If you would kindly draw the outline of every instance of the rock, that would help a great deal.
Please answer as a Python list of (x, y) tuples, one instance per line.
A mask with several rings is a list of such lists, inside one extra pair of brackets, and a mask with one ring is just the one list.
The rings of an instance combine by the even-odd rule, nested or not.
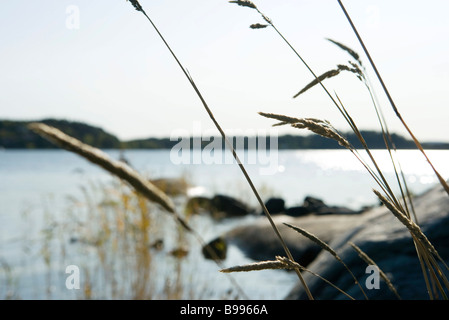
[(175, 196), (186, 195), (189, 185), (184, 178), (161, 178), (159, 179), (155, 179), (149, 181), (168, 195), (173, 196)]
[(200, 197), (194, 197), (189, 199), (185, 207), (185, 213), (189, 215), (193, 214), (204, 213), (209, 213), (213, 218), (218, 220), (226, 218), (239, 217), (245, 216), (249, 214), (253, 213), (254, 210), (239, 200), (229, 196), (223, 195), (216, 195), (212, 198)]
[(356, 211), (345, 207), (337, 206), (326, 206), (318, 209), (317, 211), (313, 212), (314, 214), (319, 215), (340, 215), (357, 214), (361, 212), (362, 211)]
[(202, 252), (203, 256), (207, 259), (215, 260), (216, 258), (220, 260), (222, 260), (226, 259), (227, 253), (227, 244), (224, 238), (220, 237), (218, 237), (210, 242), (202, 248)]
[(215, 195), (211, 200), (211, 212), (214, 218), (218, 219), (234, 217), (240, 217), (245, 216), (253, 212), (252, 209), (242, 202), (232, 197), (224, 195)]
[(69, 240), (69, 242), (70, 244), (77, 243), (79, 240), (80, 239), (74, 236), (71, 236)]
[(185, 206), (185, 214), (188, 215), (199, 214), (203, 212), (210, 212), (211, 210), (211, 201), (209, 198), (203, 197), (197, 196), (199, 197), (195, 197), (189, 198)]
[(148, 246), (152, 249), (156, 249), (155, 250), (159, 251), (163, 248), (164, 244), (163, 240), (161, 239), (159, 239), (155, 241), (151, 244)]
[[(270, 198), (265, 204), (269, 212), (273, 215), (280, 214), (284, 214), (289, 216), (296, 217), (303, 216), (308, 214), (323, 215), (327, 215), (332, 214), (336, 215), (353, 214), (360, 213), (360, 211), (355, 211), (351, 209), (345, 207), (335, 206), (329, 206), (319, 199), (309, 196), (307, 196), (304, 201), (302, 206), (296, 206), (288, 208), (285, 207), (285, 201), (281, 198)], [(261, 216), (265, 213), (261, 212)]]
[(288, 208), (285, 210), (285, 214), (292, 217), (297, 217), (306, 215), (310, 213), (310, 211), (306, 208), (303, 206), (295, 206), (293, 207)]
[[(273, 219), (295, 260), (305, 266), (315, 259), (321, 250), (318, 245), (283, 224), (285, 222), (294, 225), (300, 226), (319, 237), (324, 241), (329, 241), (338, 236), (357, 226), (361, 223), (357, 216), (349, 215), (327, 215), (319, 216), (309, 215), (301, 217), (292, 217), (285, 215), (275, 215)], [(267, 219), (264, 217), (259, 217), (256, 221), (252, 221), (245, 225), (233, 229), (223, 235), (228, 243), (236, 246), (248, 257), (257, 261), (274, 259), (276, 255), (286, 256), (285, 252), (280, 242)]]
[(308, 212), (312, 214), (320, 215), (337, 214), (356, 214), (361, 212), (359, 211), (355, 211), (351, 209), (345, 207), (337, 206), (329, 206), (325, 204), (323, 200), (319, 199), (309, 196), (307, 196), (304, 200), (303, 206), (303, 210)]
[[(349, 240), (356, 245), (375, 262), (388, 277), (396, 289), (400, 297), (405, 300), (420, 299), (429, 299), (423, 275), (414, 244), (408, 230), (384, 205), (358, 215), (345, 217), (359, 221), (342, 232), (332, 232), (332, 236), (324, 239), (340, 256), (358, 280), (369, 299), (397, 299), (396, 295), (388, 287), (384, 281), (380, 279), (379, 289), (368, 289), (366, 283), (372, 272), (366, 273), (367, 264), (360, 258), (358, 254), (348, 243)], [(433, 189), (415, 198), (414, 205), (420, 227), (430, 241), (447, 264), (449, 263), (449, 248), (447, 244), (449, 240), (449, 195), (438, 185)], [(332, 256), (327, 252), (321, 251), (313, 261), (307, 267), (331, 282), (356, 299), (365, 299), (364, 295), (347, 270)], [(322, 300), (347, 299), (349, 298), (318, 278), (308, 273), (303, 273), (304, 278), (314, 298)], [(308, 299), (303, 286), (298, 284), (287, 297), (287, 299)], [(330, 216), (316, 216), (317, 219)], [(311, 228), (303, 225), (305, 229)], [(447, 275), (447, 269), (443, 267)]]
[[(274, 214), (283, 213), (285, 210), (285, 201), (281, 198), (269, 198), (265, 203), (265, 205), (270, 214)], [(264, 214), (263, 212), (260, 214)]]
[(320, 199), (315, 198), (310, 196), (306, 196), (304, 200), (303, 207), (305, 207), (310, 213), (319, 211), (320, 210), (324, 207), (327, 207), (324, 202)]
[(181, 247), (177, 248), (176, 248), (170, 251), (169, 254), (174, 257), (179, 259), (183, 258), (187, 256), (189, 252), (188, 249)]

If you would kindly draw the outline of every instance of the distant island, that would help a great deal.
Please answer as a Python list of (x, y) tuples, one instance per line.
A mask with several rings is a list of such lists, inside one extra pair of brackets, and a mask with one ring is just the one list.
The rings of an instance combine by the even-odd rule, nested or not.
[[(179, 140), (171, 141), (170, 138), (150, 138), (122, 141), (112, 134), (107, 132), (100, 128), (83, 123), (64, 120), (50, 119), (45, 119), (37, 121), (22, 121), (0, 120), (0, 148), (5, 149), (54, 149), (58, 147), (44, 139), (28, 129), (27, 125), (32, 122), (41, 122), (59, 129), (67, 134), (72, 136), (89, 145), (102, 149), (170, 149), (177, 144)], [(341, 149), (342, 147), (332, 140), (324, 138), (314, 134), (304, 136), (302, 135), (283, 135), (278, 137), (278, 148), (283, 150), (290, 149)], [(364, 138), (371, 149), (385, 149), (384, 141), (381, 133), (374, 131), (361, 131)], [(392, 138), (395, 144), (398, 149), (415, 149), (416, 147), (412, 141), (396, 134), (392, 134)], [(423, 147), (427, 149), (449, 149), (449, 143), (445, 142), (422, 142)], [(357, 148), (363, 147), (353, 133), (350, 132), (343, 135)], [(210, 143), (209, 141), (202, 141), (198, 138), (192, 137), (190, 145), (199, 145), (203, 147)], [(244, 148), (248, 148), (248, 139), (255, 139), (250, 137), (243, 137), (244, 144)], [(267, 137), (266, 141), (268, 148), (270, 140)], [(193, 142), (196, 138), (199, 143), (195, 144)]]

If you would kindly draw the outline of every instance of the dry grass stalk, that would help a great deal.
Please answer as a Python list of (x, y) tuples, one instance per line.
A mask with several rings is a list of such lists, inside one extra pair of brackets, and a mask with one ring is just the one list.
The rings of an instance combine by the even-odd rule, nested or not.
[(239, 272), (246, 272), (267, 270), (284, 269), (289, 270), (298, 269), (304, 272), (308, 272), (315, 276), (319, 278), (339, 291), (351, 299), (354, 300), (351, 296), (326, 279), (312, 271), (304, 267), (298, 263), (289, 259), (285, 257), (276, 256), (276, 260), (272, 261), (272, 260), (253, 263), (245, 265), (232, 267), (220, 270), (220, 272), (226, 273)]
[(338, 142), (342, 146), (349, 149), (353, 149), (350, 144), (342, 135), (340, 135), (337, 131), (328, 121), (312, 118), (295, 118), (276, 114), (259, 112), (259, 114), (265, 117), (275, 119), (281, 121), (280, 123), (273, 125), (276, 126), (290, 124), (292, 127), (300, 129), (306, 129), (326, 138), (332, 139)]
[[(232, 154), (254, 194), (262, 208), (264, 213), (268, 220), (273, 230), (281, 243), (287, 256), (293, 260), (292, 255), (271, 216), (247, 172), (244, 166), (241, 162), (232, 144), (231, 144), (223, 130), (215, 118), (213, 114), (193, 79), (179, 60), (157, 27), (143, 9), (140, 10), (151, 24), (162, 40), (181, 69), (199, 98), (209, 116), (217, 129), (220, 133)], [(294, 270), (306, 290), (309, 299), (313, 300), (313, 297), (298, 268)], [(246, 6), (255, 9), (259, 12), (256, 6), (250, 1), (233, 1), (232, 2), (242, 6)], [(268, 18), (264, 17), (267, 22), (271, 23)]]
[(362, 66), (362, 62), (361, 62), (359, 54), (352, 49), (345, 45), (341, 43), (336, 41), (329, 38), (327, 38), (327, 40), (338, 46), (342, 49), (347, 52), (357, 61), (360, 66)]
[(382, 77), (375, 64), (365, 44), (351, 18), (343, 4), (341, 0), (337, 0), (343, 12), (355, 34), (367, 57), (388, 99), (393, 110), (400, 121), (413, 140), (415, 144), (431, 167), (447, 194), (449, 195), (449, 185), (436, 169), (428, 157), (421, 144), (410, 129), (403, 118), (398, 109), (389, 91), (384, 82)]
[(265, 28), (269, 25), (257, 23), (255, 24), (251, 24), (250, 27), (252, 29), (260, 29)]
[[(418, 221), (411, 198), (409, 189), (403, 172), (400, 163), (394, 159), (392, 151), (397, 151), (395, 145), (395, 144), (389, 131), (387, 123), (381, 110), (378, 106), (378, 103), (369, 80), (362, 69), (365, 70), (364, 66), (363, 66), (358, 54), (350, 48), (338, 42), (331, 39), (326, 39), (338, 46), (343, 50), (349, 53), (356, 62), (349, 61), (352, 67), (353, 71), (357, 76), (365, 85), (368, 91), (374, 107), (381, 129), (386, 148), (389, 153), (394, 169), (394, 170), (404, 203), (405, 212), (409, 217), (409, 204), (414, 216), (415, 221)], [(407, 203), (406, 198), (408, 198), (410, 203)]]
[[(376, 168), (378, 175), (360, 158), (357, 151), (353, 147), (348, 149), (354, 154), (373, 177), (375, 180), (387, 194), (392, 194), (390, 187), (383, 174), (372, 155), (363, 137), (351, 117), (346, 110), (338, 97), (337, 98), (340, 104), (337, 101), (326, 88), (320, 79), (298, 52), (267, 17), (263, 13), (256, 9), (262, 16), (273, 28), (291, 49), (311, 73), (315, 79), (316, 83), (320, 85), (331, 100), (346, 120), (358, 137)], [(353, 67), (353, 73), (354, 71), (359, 79), (367, 83), (364, 74), (357, 65), (350, 62)], [(353, 58), (358, 58), (358, 54), (351, 49), (339, 43), (338, 44), (340, 47), (350, 53)], [(443, 184), (441, 176), (435, 171), (441, 183)], [(445, 188), (449, 194), (449, 188), (446, 183)], [(362, 68), (363, 68), (359, 59), (356, 59)], [(347, 147), (346, 143), (342, 143)], [(336, 73), (335, 71), (329, 74)]]
[(329, 252), (338, 262), (340, 262), (351, 275), (353, 278), (355, 282), (360, 288), (366, 299), (367, 299), (367, 297), (363, 289), (355, 276), (349, 268), (340, 257), (335, 250), (334, 250), (326, 243), (320, 239), (316, 236), (302, 228), (286, 223), (284, 223), (284, 224), (312, 241), (318, 245), (324, 250)]
[(348, 63), (353, 67), (346, 66), (348, 65), (343, 65), (339, 64), (337, 65), (338, 69), (342, 71), (347, 71), (356, 74), (359, 80), (363, 81), (365, 77), (365, 76), (362, 70), (358, 65), (351, 61), (348, 61)]
[(356, 245), (352, 242), (348, 242), (349, 245), (351, 245), (362, 259), (363, 260), (369, 265), (374, 265), (379, 270), (379, 274), (384, 280), (391, 291), (395, 294), (398, 299), (402, 299), (401, 298), (396, 289), (390, 280), (387, 276), (378, 266), (371, 258)]
[(340, 72), (340, 70), (336, 69), (332, 69), (334, 70), (330, 70), (324, 73), (313, 80), (301, 90), (296, 94), (292, 97), (295, 98), (297, 97), (308, 90), (317, 84), (321, 83), (323, 80), (331, 78), (338, 75)]
[(236, 1), (229, 1), (229, 3), (234, 3), (240, 6), (243, 6), (255, 9), (257, 9), (256, 5), (252, 2), (247, 0), (238, 0)]
[(440, 258), (438, 253), (434, 247), (422, 231), (419, 226), (404, 214), (404, 213), (397, 209), (397, 207), (379, 192), (377, 190), (373, 190), (373, 191), (379, 199), (393, 214), (399, 221), (407, 227), (412, 235), (417, 239), (421, 241), (421, 242), (428, 251), (438, 257), (443, 261), (445, 261)]
[(31, 123), (28, 127), (33, 131), (64, 149), (76, 153), (91, 162), (99, 166), (123, 180), (128, 182), (132, 187), (143, 195), (148, 199), (158, 204), (173, 215), (186, 229), (191, 230), (186, 221), (176, 213), (174, 205), (170, 198), (159, 189), (133, 169), (121, 161), (116, 161), (110, 158), (107, 154), (100, 150), (83, 143), (73, 137), (69, 136), (57, 129), (42, 123)]
[(285, 264), (285, 263), (275, 260), (277, 261), (266, 261), (258, 262), (240, 266), (236, 266), (220, 270), (220, 272), (224, 273), (241, 272), (261, 271), (262, 270), (284, 269), (294, 269), (295, 267), (290, 266)]
[(239, 272), (246, 272), (266, 270), (282, 269), (289, 270), (299, 269), (303, 272), (308, 272), (314, 276), (319, 278), (349, 298), (349, 299), (354, 300), (354, 298), (332, 283), (328, 280), (319, 275), (312, 271), (304, 267), (298, 263), (288, 258), (284, 257), (276, 256), (276, 260), (272, 261), (272, 260), (253, 263), (245, 265), (232, 267), (220, 270), (220, 272), (226, 273)]
[[(378, 172), (379, 176), (378, 176), (359, 157), (354, 149), (350, 149), (357, 157), (393, 202), (396, 207), (402, 209), (402, 205), (397, 200), (390, 188), (388, 183), (384, 177), (382, 172), (372, 156), (370, 151), (365, 142), (351, 118), (345, 109), (341, 107), (323, 84), (320, 78), (313, 71), (296, 50), (280, 32), (268, 18), (257, 9), (256, 9), (281, 37), (304, 64), (314, 77), (316, 84), (320, 84), (323, 89), (337, 108), (343, 115), (359, 138), (368, 154), (373, 162)], [(423, 154), (435, 173), (444, 189), (449, 195), (449, 186), (447, 183), (437, 171), (427, 156), (420, 143), (413, 134), (399, 113), (381, 77), (363, 42), (342, 3), (341, 0), (338, 1), (360, 42), (371, 64), (374, 69), (379, 80), (387, 96), (394, 111), (412, 138), (418, 148)], [(363, 69), (361, 62), (357, 53), (348, 47), (330, 39), (329, 40), (347, 52), (357, 61), (357, 64), (351, 64), (357, 72), (359, 79), (364, 81), (367, 85), (363, 72), (361, 72), (357, 65), (358, 64)], [(407, 204), (405, 204), (405, 210), (400, 210), (406, 213), (409, 218), (410, 214), (408, 212)], [(417, 246), (418, 252), (418, 256), (420, 256), (420, 247), (424, 246), (424, 244)], [(333, 72), (329, 72), (327, 76), (337, 72)], [(282, 125), (289, 123), (288, 122), (277, 124)], [(441, 271), (436, 267), (437, 271), (441, 274)], [(415, 239), (415, 235), (412, 232), (412, 235)], [(372, 94), (371, 90), (369, 88), (370, 94)], [(430, 251), (427, 255), (431, 255)], [(428, 286), (429, 292), (431, 288)], [(386, 143), (388, 148), (389, 148), (388, 143)], [(419, 244), (422, 242), (416, 242)], [(378, 111), (376, 107), (376, 112)]]
[[(376, 99), (369, 80), (362, 69), (365, 70), (364, 66), (363, 66), (358, 54), (350, 48), (338, 42), (331, 39), (326, 39), (338, 46), (343, 50), (349, 53), (356, 62), (349, 61), (349, 64), (353, 67), (351, 71), (355, 73), (359, 79), (364, 83), (368, 91), (374, 107), (381, 129), (386, 148), (389, 153), (394, 169), (394, 170), (404, 203), (404, 210), (408, 217), (409, 215), (409, 204), (414, 216), (415, 221), (418, 221), (414, 208), (407, 182), (399, 162), (395, 161), (392, 151), (397, 151), (395, 145), (388, 128), (386, 121), (380, 108), (378, 107)], [(359, 139), (365, 146), (363, 139), (359, 134), (357, 128), (351, 122), (351, 126), (356, 134), (360, 136)], [(337, 98), (342, 106), (343, 111), (347, 114), (347, 113), (337, 95)], [(406, 198), (408, 198), (410, 203), (407, 203)], [(392, 200), (397, 200), (393, 196)], [(388, 187), (385, 183), (384, 185)]]
[(314, 79), (301, 90), (296, 94), (292, 97), (295, 98), (307, 91), (316, 85), (327, 79), (334, 77), (338, 75), (343, 71), (347, 71), (353, 73), (355, 73), (360, 80), (362, 80), (363, 76), (363, 74), (361, 70), (357, 65), (353, 64), (350, 62), (352, 66), (352, 68), (346, 65), (342, 65), (342, 64), (337, 65), (337, 69), (333, 69), (326, 72)]
[[(387, 194), (393, 194), (389, 185), (371, 153), (371, 152), (352, 118), (344, 107), (337, 95), (337, 100), (334, 98), (324, 85), (320, 79), (298, 52), (282, 34), (269, 19), (265, 19), (286, 43), (311, 73), (315, 79), (315, 82), (320, 85), (350, 126), (359, 139), (374, 165), (376, 169), (377, 174), (371, 169), (359, 155), (357, 150), (350, 146), (345, 139), (338, 142), (350, 150), (368, 171), (375, 180)], [(350, 62), (353, 68), (349, 68), (352, 72), (356, 73), (360, 80), (366, 81), (364, 74), (357, 65)], [(356, 57), (359, 55), (357, 54), (354, 55), (355, 51), (351, 50), (346, 50)], [(346, 71), (346, 66), (340, 65), (339, 68)], [(264, 19), (266, 18), (264, 14), (257, 9)], [(340, 139), (337, 135), (333, 138), (337, 138), (337, 142)], [(281, 123), (277, 125), (287, 124), (285, 123)], [(336, 73), (335, 71), (328, 74)], [(331, 130), (336, 133), (335, 129)], [(440, 182), (442, 178), (439, 176)], [(348, 49), (346, 46), (342, 46), (342, 48), (346, 47)]]
[(132, 3), (131, 4), (135, 7), (135, 9), (138, 11), (143, 11), (143, 9), (139, 2), (136, 0), (126, 0)]
[(290, 224), (286, 223), (283, 224), (285, 225), (299, 233), (312, 241), (318, 245), (323, 249), (327, 251), (337, 259), (337, 260), (342, 262), (342, 260), (338, 255), (335, 250), (334, 250), (326, 243), (320, 239), (316, 236), (305, 230), (297, 226), (294, 226)]
[[(445, 262), (417, 224), (402, 212), (392, 203), (376, 190), (373, 191), (376, 195), (401, 223), (405, 225), (411, 234), (416, 248), (417, 254), (419, 259), (430, 298), (433, 299), (432, 289), (435, 295), (441, 294), (446, 300), (447, 298), (446, 294), (440, 282), (441, 279), (448, 290), (449, 288), (449, 283), (443, 271), (434, 258), (435, 257), (442, 263), (447, 270), (449, 270), (449, 268)], [(431, 283), (432, 281), (433, 286), (430, 285), (427, 273), (429, 273)], [(437, 286), (439, 291), (436, 291), (435, 285)]]
[[(151, 201), (155, 202), (160, 205), (170, 213), (179, 223), (183, 228), (194, 235), (202, 246), (205, 246), (205, 242), (199, 234), (193, 229), (189, 225), (176, 211), (173, 203), (169, 197), (149, 181), (141, 176), (139, 173), (121, 161), (116, 161), (109, 158), (109, 156), (99, 149), (89, 146), (74, 138), (69, 136), (57, 129), (41, 123), (33, 123), (27, 126), (33, 131), (64, 149), (76, 153), (91, 162), (101, 167), (114, 175), (127, 182), (138, 192)], [(210, 247), (205, 247), (213, 258), (214, 262), (222, 269), (222, 265), (216, 253)], [(233, 283), (243, 297), (247, 296), (233, 278), (230, 278)]]
[(356, 300), (354, 298), (328, 280), (319, 275), (312, 271), (304, 267), (303, 267), (296, 262), (289, 259), (285, 257), (281, 257), (277, 256), (276, 259), (281, 262), (285, 264), (287, 266), (292, 267), (297, 266), (295, 267), (300, 268), (304, 271), (308, 272), (324, 281), (325, 282), (352, 300)]

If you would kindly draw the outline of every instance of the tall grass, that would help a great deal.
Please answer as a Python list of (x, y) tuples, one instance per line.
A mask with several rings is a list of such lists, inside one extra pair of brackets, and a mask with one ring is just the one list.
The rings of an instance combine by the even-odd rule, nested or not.
[[(266, 24), (250, 24), (251, 29), (263, 29), (272, 28), (313, 76), (313, 80), (292, 97), (297, 99), (311, 88), (317, 85), (321, 87), (326, 95), (337, 109), (360, 141), (369, 160), (365, 160), (360, 151), (353, 147), (345, 137), (327, 121), (319, 119), (295, 117), (264, 112), (259, 115), (279, 121), (274, 125), (289, 125), (295, 128), (309, 130), (316, 134), (334, 140), (353, 154), (362, 164), (382, 191), (374, 191), (377, 196), (411, 234), (422, 269), (425, 282), (431, 299), (441, 296), (447, 298), (446, 292), (449, 288), (449, 282), (438, 262), (442, 262), (445, 269), (449, 269), (430, 241), (419, 228), (418, 219), (413, 213), (413, 204), (399, 164), (394, 157), (395, 148), (380, 106), (376, 103), (374, 91), (367, 78), (360, 56), (352, 49), (334, 40), (330, 41), (351, 55), (352, 61), (348, 64), (342, 64), (320, 75), (316, 73), (290, 42), (284, 36), (273, 23), (252, 1), (244, 0), (230, 1), (228, 2), (254, 10), (261, 15)], [(350, 114), (337, 93), (332, 94), (323, 83), (328, 79), (339, 76), (343, 72), (351, 72), (366, 86), (384, 136), (384, 141), (395, 169), (397, 183), (401, 191), (400, 199), (393, 191), (392, 183), (385, 178), (385, 174), (377, 162), (353, 118)], [(201, 237), (177, 211), (170, 199), (158, 188), (140, 176), (137, 172), (122, 164), (113, 161), (97, 150), (81, 143), (53, 128), (40, 124), (34, 124), (29, 127), (36, 132), (66, 149), (75, 152), (112, 173), (127, 182), (138, 192), (140, 196), (157, 204), (175, 218), (182, 230), (195, 236), (200, 243), (205, 244)], [(248, 266), (221, 269), (225, 273), (276, 268), (293, 269), (301, 282), (309, 299), (313, 299), (313, 295), (302, 276), (302, 272), (309, 272), (322, 279), (350, 298), (352, 297), (325, 279), (295, 262), (284, 240), (240, 159), (195, 82), (152, 20), (137, 0), (129, 0), (135, 9), (144, 15), (158, 35), (198, 96), (202, 105), (222, 137), (237, 163), (277, 237), (284, 249), (286, 257), (279, 257), (274, 261), (262, 262)], [(133, 248), (136, 252), (135, 266), (139, 270), (147, 270), (152, 264), (152, 257), (148, 254), (149, 230), (151, 223), (147, 216), (145, 200), (137, 197), (138, 223), (133, 226), (141, 231), (131, 241), (137, 245)], [(338, 1), (358, 38), (396, 114), (412, 137), (418, 148), (425, 156), (444, 188), (449, 193), (449, 187), (427, 157), (424, 150), (403, 119), (393, 101), (374, 63), (342, 3)], [(319, 239), (299, 227), (289, 226), (319, 244), (345, 266), (344, 262), (333, 249)], [(147, 297), (149, 278), (145, 277), (134, 282), (136, 297)], [(107, 256), (111, 251), (105, 250), (100, 253), (100, 259), (107, 268)], [(103, 236), (108, 236), (112, 230), (102, 221)], [(129, 199), (123, 195), (121, 201), (126, 209), (129, 205)], [(130, 215), (125, 213), (123, 219), (128, 219)], [(90, 288), (86, 287), (86, 296), (90, 292)], [(121, 223), (117, 230), (124, 227)], [(219, 259), (215, 259), (220, 268)], [(238, 289), (238, 284), (234, 283)], [(347, 268), (348, 272), (353, 273)]]
[(427, 161), (431, 167), (438, 179), (440, 183), (448, 194), (449, 196), (449, 186), (436, 169), (428, 157), (420, 142), (415, 136), (403, 118), (398, 109), (378, 69), (365, 44), (357, 29), (350, 16), (343, 4), (341, 0), (337, 0), (344, 14), (351, 26), (371, 65), (383, 89), (394, 112), (409, 134), (418, 148), (424, 156)]
[[(190, 226), (188, 222), (178, 211), (172, 200), (166, 194), (133, 168), (122, 162), (110, 158), (107, 154), (100, 150), (83, 143), (57, 129), (41, 123), (34, 123), (27, 125), (31, 130), (59, 146), (67, 150), (75, 153), (95, 164), (124, 181), (143, 197), (162, 208), (164, 212), (170, 214), (183, 230), (194, 236), (196, 239), (205, 249), (219, 268), (224, 268), (221, 260), (213, 249), (207, 245), (200, 233)], [(246, 295), (240, 286), (231, 276), (230, 279), (234, 286), (242, 297), (246, 297)], [(138, 243), (145, 245), (145, 237), (137, 240)], [(149, 221), (141, 220), (142, 226), (147, 226)], [(147, 263), (148, 261), (142, 259), (141, 263)], [(139, 202), (142, 208), (145, 202)], [(142, 220), (146, 215), (142, 214)], [(126, 198), (122, 200), (126, 203)], [(147, 247), (143, 247), (143, 251)]]
[[(400, 164), (396, 162), (392, 152), (391, 144), (395, 152), (394, 143), (389, 133), (387, 125), (380, 108), (376, 102), (374, 93), (365, 73), (360, 57), (353, 49), (333, 40), (329, 40), (350, 54), (354, 61), (347, 65), (338, 65), (336, 69), (330, 70), (320, 75), (316, 74), (305, 60), (293, 46), (275, 26), (271, 20), (250, 1), (229, 1), (238, 5), (255, 9), (262, 17), (276, 32), (311, 73), (314, 79), (293, 97), (296, 98), (314, 86), (319, 84), (346, 121), (362, 145), (369, 158), (371, 163), (365, 162), (358, 152), (329, 122), (318, 119), (298, 118), (260, 112), (262, 116), (280, 121), (277, 125), (290, 125), (295, 128), (309, 130), (320, 135), (334, 140), (354, 154), (373, 178), (384, 194), (374, 190), (375, 194), (409, 231), (415, 244), (416, 250), (430, 297), (432, 299), (440, 295), (444, 298), (448, 298), (445, 290), (449, 290), (449, 283), (442, 269), (436, 261), (441, 261), (445, 269), (449, 269), (429, 240), (422, 232), (417, 224), (418, 219), (414, 213), (412, 200), (402, 172)], [(386, 178), (357, 126), (356, 122), (348, 112), (337, 93), (333, 96), (323, 83), (327, 79), (338, 76), (342, 71), (348, 71), (354, 73), (365, 85), (368, 91), (379, 121), (384, 138), (386, 148), (389, 152), (394, 168), (403, 203), (397, 198), (390, 183)], [(364, 50), (396, 115), (409, 133), (417, 147), (423, 154), (433, 170), (444, 189), (449, 195), (449, 188), (446, 182), (434, 167), (421, 145), (405, 122), (398, 110), (384, 82), (348, 13), (340, 0), (338, 2)], [(407, 203), (406, 199), (410, 200), (410, 207)]]
[[(288, 258), (292, 260), (294, 259), (284, 240), (266, 207), (264, 202), (241, 161), (238, 156), (234, 147), (219, 124), (201, 93), (195, 82), (169, 45), (157, 27), (137, 0), (129, 0), (136, 10), (140, 12), (145, 16), (159, 36), (181, 69), (197, 95), (210, 118), (224, 140), (226, 145), (231, 152), (256, 198), (264, 213), (271, 225), (273, 230), (281, 243)], [(306, 290), (309, 299), (314, 299), (309, 289), (302, 276), (299, 268), (294, 268), (295, 271)], [(254, 4), (250, 1), (233, 1), (240, 5), (256, 8)]]
[[(35, 206), (32, 217), (36, 217), (42, 210), (42, 227), (30, 219), (28, 214), (23, 216), (22, 233), (14, 242), (22, 246), (24, 255), (20, 257), (20, 262), (0, 259), (0, 274), (1, 278), (0, 295), (1, 299), (135, 299), (139, 300), (208, 299), (228, 299), (245, 298), (227, 277), (215, 272), (213, 264), (201, 259), (201, 247), (194, 237), (161, 209), (118, 178), (112, 177), (106, 180), (83, 181), (78, 193), (69, 195), (62, 203), (56, 203), (57, 198), (48, 197), (43, 206)], [(80, 269), (80, 290), (68, 290), (63, 286), (68, 275), (64, 271), (67, 266), (75, 264)], [(209, 232), (210, 225), (204, 224), (204, 220), (194, 216), (188, 219), (190, 225), (197, 230)], [(179, 196), (174, 199), (180, 202), (185, 200), (185, 196)], [(19, 257), (19, 252), (15, 252), (15, 256)]]

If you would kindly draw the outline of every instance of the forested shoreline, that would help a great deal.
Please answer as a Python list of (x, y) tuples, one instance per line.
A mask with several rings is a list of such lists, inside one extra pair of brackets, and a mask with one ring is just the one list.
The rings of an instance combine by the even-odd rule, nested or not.
[[(114, 135), (105, 131), (101, 128), (80, 122), (52, 119), (45, 119), (37, 121), (57, 128), (87, 144), (103, 149), (171, 149), (181, 141), (181, 137), (177, 139), (151, 137), (126, 141), (122, 141)], [(257, 148), (260, 139), (264, 139), (268, 148), (276, 141), (277, 146), (271, 146), (282, 150), (295, 149), (338, 149), (343, 148), (332, 140), (313, 134), (308, 135), (282, 135), (277, 137), (277, 141), (269, 137), (231, 137), (236, 147), (248, 149)], [(0, 120), (0, 148), (5, 149), (54, 149), (58, 147), (27, 129), (28, 124), (35, 121), (22, 121)], [(361, 131), (370, 149), (385, 149), (385, 143), (381, 133), (374, 131)], [(204, 139), (197, 137), (184, 138), (192, 148), (204, 147), (216, 139), (221, 142), (223, 149), (225, 145), (220, 136)], [(393, 133), (392, 138), (397, 149), (414, 149), (415, 145), (412, 141)], [(423, 142), (423, 147), (429, 149), (449, 149), (449, 142)], [(350, 142), (357, 148), (363, 147), (353, 133), (343, 133)]]

